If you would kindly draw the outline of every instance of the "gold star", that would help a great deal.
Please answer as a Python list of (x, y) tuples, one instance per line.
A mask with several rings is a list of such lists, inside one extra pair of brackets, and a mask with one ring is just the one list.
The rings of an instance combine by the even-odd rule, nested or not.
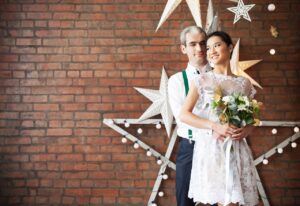
[(231, 70), (232, 73), (238, 76), (242, 76), (249, 79), (253, 85), (254, 85), (262, 89), (261, 85), (260, 85), (245, 72), (244, 71), (254, 65), (263, 60), (259, 59), (261, 60), (253, 60), (243, 61), (239, 61), (239, 50), (240, 40), (238, 40), (233, 50), (232, 55), (230, 62)]

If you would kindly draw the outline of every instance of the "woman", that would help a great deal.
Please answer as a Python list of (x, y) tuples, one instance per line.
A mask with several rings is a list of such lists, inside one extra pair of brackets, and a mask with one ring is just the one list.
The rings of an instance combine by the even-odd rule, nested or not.
[[(193, 164), (189, 192), (189, 197), (194, 199), (194, 202), (200, 202), (206, 204), (231, 205), (240, 205), (255, 206), (258, 202), (255, 168), (251, 152), (244, 138), (252, 131), (252, 126), (247, 126), (243, 128), (238, 128), (225, 124), (220, 124), (217, 116), (211, 107), (211, 101), (216, 90), (221, 90), (222, 94), (226, 95), (238, 92), (251, 98), (253, 98), (255, 91), (249, 80), (243, 77), (238, 77), (231, 73), (230, 66), (230, 58), (233, 47), (232, 41), (229, 35), (224, 32), (219, 31), (208, 35), (207, 44), (207, 57), (210, 63), (214, 65), (213, 71), (202, 74), (194, 82), (191, 86), (189, 93), (182, 108), (180, 120), (192, 126), (204, 129), (203, 132), (196, 134), (201, 137), (195, 142)], [(231, 137), (234, 152), (228, 156), (224, 153), (224, 141), (226, 137)], [(194, 106), (202, 108), (201, 117), (197, 116), (192, 113)], [(195, 105), (199, 98), (199, 105)]]

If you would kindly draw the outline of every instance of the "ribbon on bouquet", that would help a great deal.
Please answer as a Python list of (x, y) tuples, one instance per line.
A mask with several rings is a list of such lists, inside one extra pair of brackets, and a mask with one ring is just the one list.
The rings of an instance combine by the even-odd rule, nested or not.
[[(234, 171), (235, 167), (236, 167), (239, 177), (240, 177), (241, 170), (240, 166), (239, 145), (239, 141), (233, 141), (230, 137), (226, 137), (226, 138), (223, 144), (223, 149), (225, 153), (225, 172), (226, 176), (225, 183), (225, 201), (224, 205), (226, 205), (232, 202), (232, 193), (234, 185), (233, 186), (234, 178)], [(240, 203), (241, 203), (245, 202), (244, 201), (243, 199)], [(232, 150), (233, 148), (233, 152), (231, 152)]]

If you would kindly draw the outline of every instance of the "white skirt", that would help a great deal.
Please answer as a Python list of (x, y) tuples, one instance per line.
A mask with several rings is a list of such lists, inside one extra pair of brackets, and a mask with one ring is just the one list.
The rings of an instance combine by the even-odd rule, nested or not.
[[(238, 205), (253, 206), (258, 204), (258, 198), (257, 189), (255, 168), (251, 151), (245, 140), (237, 141), (233, 141), (233, 149), (230, 154), (230, 172), (232, 177), (230, 181), (226, 180), (228, 172), (225, 168), (225, 153), (223, 147), (223, 143), (215, 138), (208, 134), (203, 134), (200, 139), (198, 137), (194, 147), (193, 163), (191, 175), (190, 186), (188, 194), (189, 198), (193, 198), (194, 202), (200, 202), (204, 204), (212, 204), (219, 203), (224, 204), (225, 202), (240, 203)], [(228, 185), (231, 185), (229, 193), (228, 192)]]

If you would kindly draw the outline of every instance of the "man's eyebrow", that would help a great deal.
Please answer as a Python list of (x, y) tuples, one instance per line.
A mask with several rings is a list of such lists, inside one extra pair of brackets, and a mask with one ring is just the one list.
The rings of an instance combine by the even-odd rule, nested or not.
[(188, 44), (199, 43), (206, 42), (206, 40), (201, 40), (203, 41), (194, 41), (188, 42)]

